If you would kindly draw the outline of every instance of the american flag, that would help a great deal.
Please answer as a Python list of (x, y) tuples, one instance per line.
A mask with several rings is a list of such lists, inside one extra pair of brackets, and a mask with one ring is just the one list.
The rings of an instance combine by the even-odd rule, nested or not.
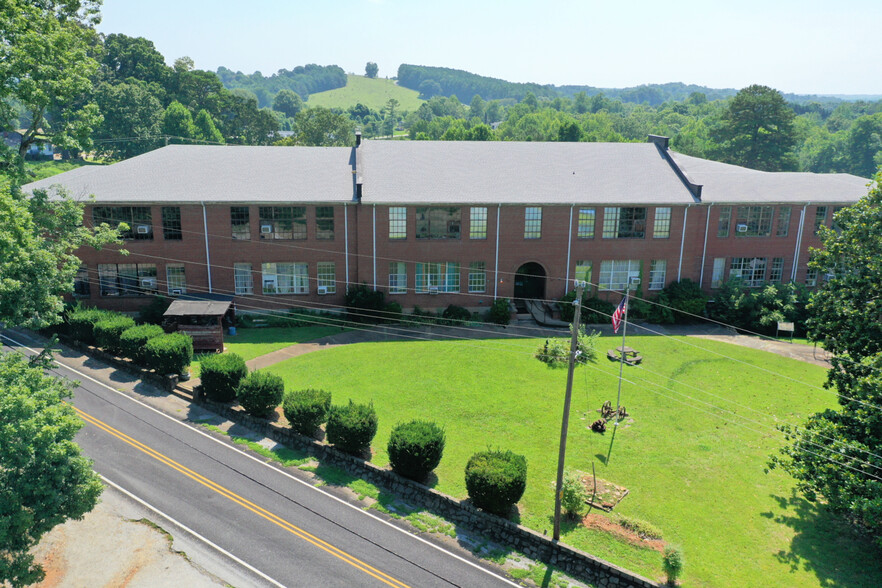
[(612, 315), (612, 325), (614, 329), (614, 333), (618, 333), (617, 332), (626, 313), (627, 309), (626, 298), (623, 298)]

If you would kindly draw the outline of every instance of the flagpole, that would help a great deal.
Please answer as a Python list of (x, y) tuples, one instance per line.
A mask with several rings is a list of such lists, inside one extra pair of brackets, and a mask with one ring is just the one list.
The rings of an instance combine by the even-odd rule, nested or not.
[(622, 343), (620, 351), (620, 369), (618, 385), (617, 404), (616, 415), (614, 425), (617, 427), (619, 420), (619, 413), (621, 393), (623, 372), (623, 368), (625, 361), (625, 342), (628, 320), (628, 305), (630, 289), (630, 283), (626, 287), (623, 321), (623, 332)]

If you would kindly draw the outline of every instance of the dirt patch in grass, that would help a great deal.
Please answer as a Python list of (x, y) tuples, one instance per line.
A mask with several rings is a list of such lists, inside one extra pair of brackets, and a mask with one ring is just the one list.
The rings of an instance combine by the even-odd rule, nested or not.
[(592, 474), (579, 472), (581, 481), (588, 495), (588, 504), (593, 507), (598, 508), (610, 513), (630, 491), (626, 488), (600, 478), (596, 478), (596, 494), (595, 491), (595, 478)]
[(662, 553), (666, 544), (663, 540), (655, 539), (645, 539), (640, 537), (637, 533), (622, 526), (614, 522), (607, 517), (600, 514), (589, 514), (582, 519), (582, 525), (587, 528), (608, 533), (626, 541), (633, 545), (654, 550)]

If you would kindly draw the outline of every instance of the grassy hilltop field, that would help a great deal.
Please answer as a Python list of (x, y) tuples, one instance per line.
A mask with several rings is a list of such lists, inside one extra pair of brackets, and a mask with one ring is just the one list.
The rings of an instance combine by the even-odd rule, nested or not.
[(317, 106), (346, 109), (359, 103), (377, 111), (381, 110), (391, 98), (398, 100), (400, 111), (412, 111), (418, 109), (423, 100), (419, 99), (417, 91), (398, 86), (393, 80), (385, 79), (372, 79), (358, 75), (348, 75), (345, 87), (309, 95), (306, 105), (311, 107)]

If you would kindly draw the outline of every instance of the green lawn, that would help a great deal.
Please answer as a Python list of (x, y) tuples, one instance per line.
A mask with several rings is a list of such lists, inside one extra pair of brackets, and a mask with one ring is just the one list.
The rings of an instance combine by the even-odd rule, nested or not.
[(81, 161), (51, 161), (30, 162), (26, 162), (26, 170), (34, 175), (27, 181), (35, 181), (43, 179), (65, 172), (78, 168), (86, 164)]
[[(235, 337), (225, 333), (224, 340), (226, 352), (237, 353), (247, 361), (297, 343), (302, 343), (341, 332), (340, 327), (318, 325), (305, 327), (292, 327), (238, 328)], [(200, 372), (199, 360), (191, 362), (190, 370), (193, 377), (198, 377)]]
[[(587, 429), (604, 400), (616, 401), (618, 365), (601, 358), (597, 364), (576, 371), (566, 465), (590, 472), (593, 461), (599, 477), (627, 487), (630, 492), (615, 512), (650, 522), (662, 530), (666, 541), (682, 546), (686, 561), (684, 581), (685, 586), (882, 586), (882, 562), (877, 549), (795, 494), (791, 480), (779, 471), (763, 473), (767, 458), (781, 442), (773, 428), (776, 418), (798, 424), (806, 415), (834, 404), (833, 396), (818, 388), (824, 380), (824, 369), (751, 349), (710, 341), (687, 340), (701, 349), (684, 344), (685, 338), (633, 337), (627, 342), (645, 356), (643, 367), (627, 369), (621, 398), (635, 422), (600, 436)], [(385, 448), (392, 427), (398, 422), (418, 418), (432, 419), (446, 428), (447, 444), (435, 488), (458, 497), (466, 497), (462, 470), (471, 453), (493, 446), (526, 454), (529, 468), (527, 492), (520, 503), (521, 523), (542, 532), (552, 530), (553, 492), (566, 370), (552, 370), (530, 356), (540, 341), (485, 341), (366, 343), (333, 348), (287, 360), (268, 369), (283, 376), (288, 386), (325, 388), (333, 392), (334, 403), (372, 400), (380, 420), (373, 461), (381, 466), (389, 463)], [(654, 579), (662, 578), (660, 554), (571, 524), (564, 527), (563, 541)], [(722, 353), (766, 370), (753, 369), (710, 352)], [(600, 339), (601, 353), (619, 340)], [(703, 403), (727, 407), (733, 414)]]
[(394, 98), (399, 102), (399, 111), (413, 111), (418, 109), (423, 100), (419, 99), (417, 91), (399, 86), (392, 80), (378, 78), (372, 79), (357, 75), (348, 75), (345, 87), (319, 93), (311, 94), (307, 101), (307, 106), (320, 106), (328, 108), (339, 108), (346, 109), (360, 102), (373, 110), (382, 110), (389, 99)]

